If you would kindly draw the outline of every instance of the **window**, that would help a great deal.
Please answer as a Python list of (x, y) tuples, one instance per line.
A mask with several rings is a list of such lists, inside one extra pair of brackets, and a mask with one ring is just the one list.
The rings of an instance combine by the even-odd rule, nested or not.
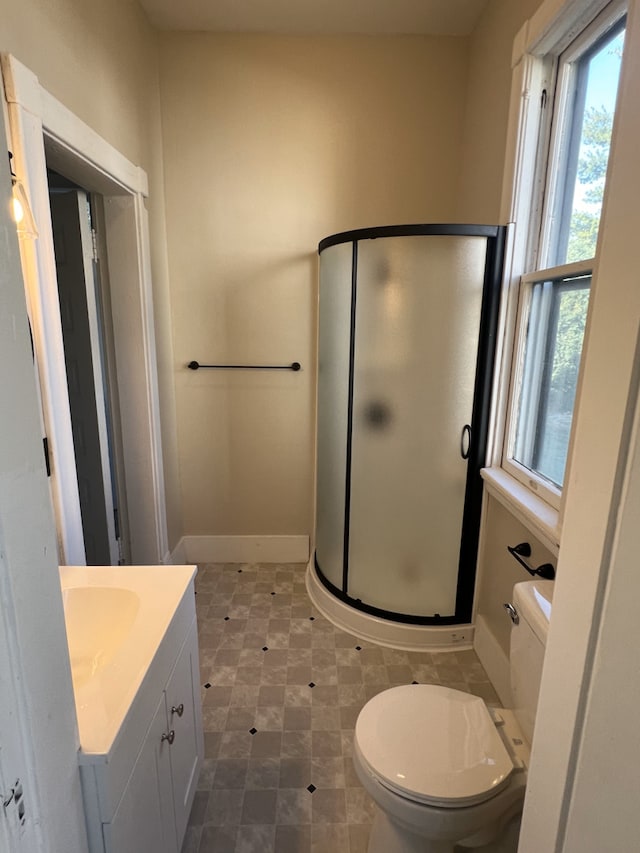
[(600, 220), (624, 40), (625, 20), (619, 6), (617, 14), (606, 11), (574, 40), (558, 58), (555, 69), (555, 86), (551, 98), (545, 89), (541, 103), (548, 113), (544, 151), (537, 167), (544, 193), (538, 222), (532, 222), (527, 257), (530, 271), (521, 278), (518, 320), (503, 467), (558, 508), (564, 478), (589, 299), (591, 277)]
[(553, 119), (557, 126), (550, 156), (548, 184), (550, 196), (546, 218), (546, 231), (543, 235), (543, 266), (555, 266), (594, 257), (602, 204), (624, 40), (624, 17), (594, 40), (588, 31), (576, 40), (560, 58)]
[(590, 275), (541, 281), (534, 281), (528, 291), (530, 300), (527, 331), (513, 449), (513, 458), (526, 469), (537, 473), (559, 490), (562, 485), (572, 418), (589, 295)]

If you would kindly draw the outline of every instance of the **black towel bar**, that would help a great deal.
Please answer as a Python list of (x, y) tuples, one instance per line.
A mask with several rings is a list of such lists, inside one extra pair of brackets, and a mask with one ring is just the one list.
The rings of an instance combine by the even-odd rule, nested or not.
[(531, 545), (527, 542), (522, 542), (515, 546), (507, 546), (507, 550), (528, 573), (533, 576), (537, 576), (546, 579), (555, 580), (555, 569), (552, 564), (546, 563), (534, 568), (523, 558), (531, 556)]
[(187, 366), (190, 370), (207, 369), (251, 370), (285, 370), (300, 371), (301, 365), (298, 361), (285, 365), (246, 365), (224, 364), (201, 364), (195, 360), (190, 362)]

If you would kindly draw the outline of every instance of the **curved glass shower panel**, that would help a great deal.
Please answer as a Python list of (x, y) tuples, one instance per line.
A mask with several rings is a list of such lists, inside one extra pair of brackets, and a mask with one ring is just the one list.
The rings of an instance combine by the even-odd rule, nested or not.
[(326, 577), (337, 587), (342, 587), (343, 580), (346, 476), (348, 444), (350, 355), (351, 343), (351, 291), (353, 244), (349, 242), (327, 248), (323, 253), (320, 269), (319, 331), (318, 354), (317, 515), (316, 528), (316, 558)]
[(456, 596), (468, 462), (460, 456), (461, 434), (464, 424), (471, 424), (487, 246), (487, 237), (429, 235), (360, 240), (357, 247), (357, 302), (353, 386), (351, 482), (347, 595), (377, 609), (406, 615), (451, 617), (456, 613)]

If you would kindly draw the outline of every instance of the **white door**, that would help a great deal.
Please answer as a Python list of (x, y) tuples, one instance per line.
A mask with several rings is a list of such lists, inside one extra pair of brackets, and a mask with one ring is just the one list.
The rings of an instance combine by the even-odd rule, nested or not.
[[(35, 822), (27, 817), (27, 810), (32, 803), (28, 802), (29, 786), (24, 776), (29, 764), (23, 748), (24, 744), (16, 693), (16, 687), (11, 662), (10, 638), (6, 630), (5, 611), (0, 605), (0, 642), (3, 651), (0, 655), (0, 850), (7, 853), (25, 853), (39, 849), (39, 841), (35, 835)], [(0, 561), (0, 582), (5, 568)]]
[(80, 190), (52, 191), (50, 196), (56, 267), (76, 467), (87, 565), (105, 565), (118, 563), (119, 553), (115, 524), (114, 493), (112, 483), (103, 362), (93, 266), (93, 243), (87, 194)]

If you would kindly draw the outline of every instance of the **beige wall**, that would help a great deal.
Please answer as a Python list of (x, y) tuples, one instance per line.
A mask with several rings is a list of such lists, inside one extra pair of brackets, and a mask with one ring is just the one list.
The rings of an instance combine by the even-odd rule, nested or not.
[(2, 23), (0, 50), (12, 53), (35, 74), (46, 89), (135, 164), (141, 166), (148, 173), (150, 189), (149, 206), (164, 457), (170, 547), (175, 546), (182, 532), (175, 439), (175, 418), (165, 231), (156, 36), (135, 0), (111, 0), (107, 3), (78, 0), (21, 0), (19, 7), (7, 0), (0, 0)]
[(0, 0), (2, 22), (1, 50), (11, 52), (37, 75), (44, 87), (137, 165), (147, 160), (151, 143), (148, 129), (156, 122), (157, 99), (152, 95), (158, 79), (153, 33), (137, 3), (132, 0), (112, 0), (108, 3), (77, 0), (23, 0), (18, 8), (8, 0)]
[(504, 603), (513, 601), (513, 586), (519, 582), (532, 579), (507, 550), (508, 545), (513, 547), (522, 542), (528, 542), (532, 548), (531, 557), (527, 558), (527, 562), (535, 567), (545, 563), (557, 564), (557, 558), (542, 545), (523, 524), (518, 521), (502, 504), (490, 495), (486, 502), (486, 509), (483, 521), (485, 526), (484, 537), (484, 546), (479, 561), (479, 589), (477, 599), (477, 611), (486, 621), (487, 625), (507, 657), (509, 652), (511, 622), (503, 607)]
[[(539, 6), (541, 0), (490, 0), (470, 40), (469, 68), (464, 135), (458, 190), (458, 217), (461, 221), (499, 223), (511, 80), (511, 60), (513, 40), (525, 21)], [(478, 558), (479, 576), (477, 595), (478, 611), (506, 654), (509, 650), (510, 624), (503, 611), (502, 604), (511, 600), (514, 583), (529, 578), (505, 549), (522, 541), (529, 541), (533, 549), (532, 561), (537, 565), (546, 561), (556, 562), (515, 518), (494, 499), (489, 498), (484, 519), (483, 548)]]
[(523, 24), (540, 5), (540, 0), (490, 0), (470, 39), (468, 87), (466, 95), (466, 113), (458, 192), (458, 217), (460, 221), (490, 223), (499, 223), (500, 206), (511, 82), (511, 60), (513, 39)]
[[(163, 134), (160, 138), (156, 36), (134, 0), (87, 4), (78, 0), (24, 1), (18, 16), (6, 0), (0, 0), (4, 23), (1, 49), (10, 51), (35, 72), (48, 90), (149, 175), (152, 256), (170, 547), (174, 547), (182, 534), (305, 533), (312, 530), (317, 242), (325, 235), (344, 229), (391, 223), (429, 221), (497, 221), (508, 99), (512, 37), (536, 0), (493, 0), (471, 39), (415, 37), (279, 37), (164, 34), (160, 37)], [(183, 364), (194, 358), (203, 361), (302, 361), (301, 374), (231, 374), (186, 372)], [(164, 193), (169, 206), (165, 241)]]
[[(467, 39), (419, 37), (298, 37), (162, 34), (161, 85), (180, 461), (186, 534), (259, 534), (310, 533), (312, 525), (314, 399), (315, 395), (316, 251), (320, 238), (344, 229), (395, 223), (450, 220), (454, 215), (466, 91)], [(190, 372), (183, 366), (193, 358), (201, 362), (302, 362), (301, 374)]]

